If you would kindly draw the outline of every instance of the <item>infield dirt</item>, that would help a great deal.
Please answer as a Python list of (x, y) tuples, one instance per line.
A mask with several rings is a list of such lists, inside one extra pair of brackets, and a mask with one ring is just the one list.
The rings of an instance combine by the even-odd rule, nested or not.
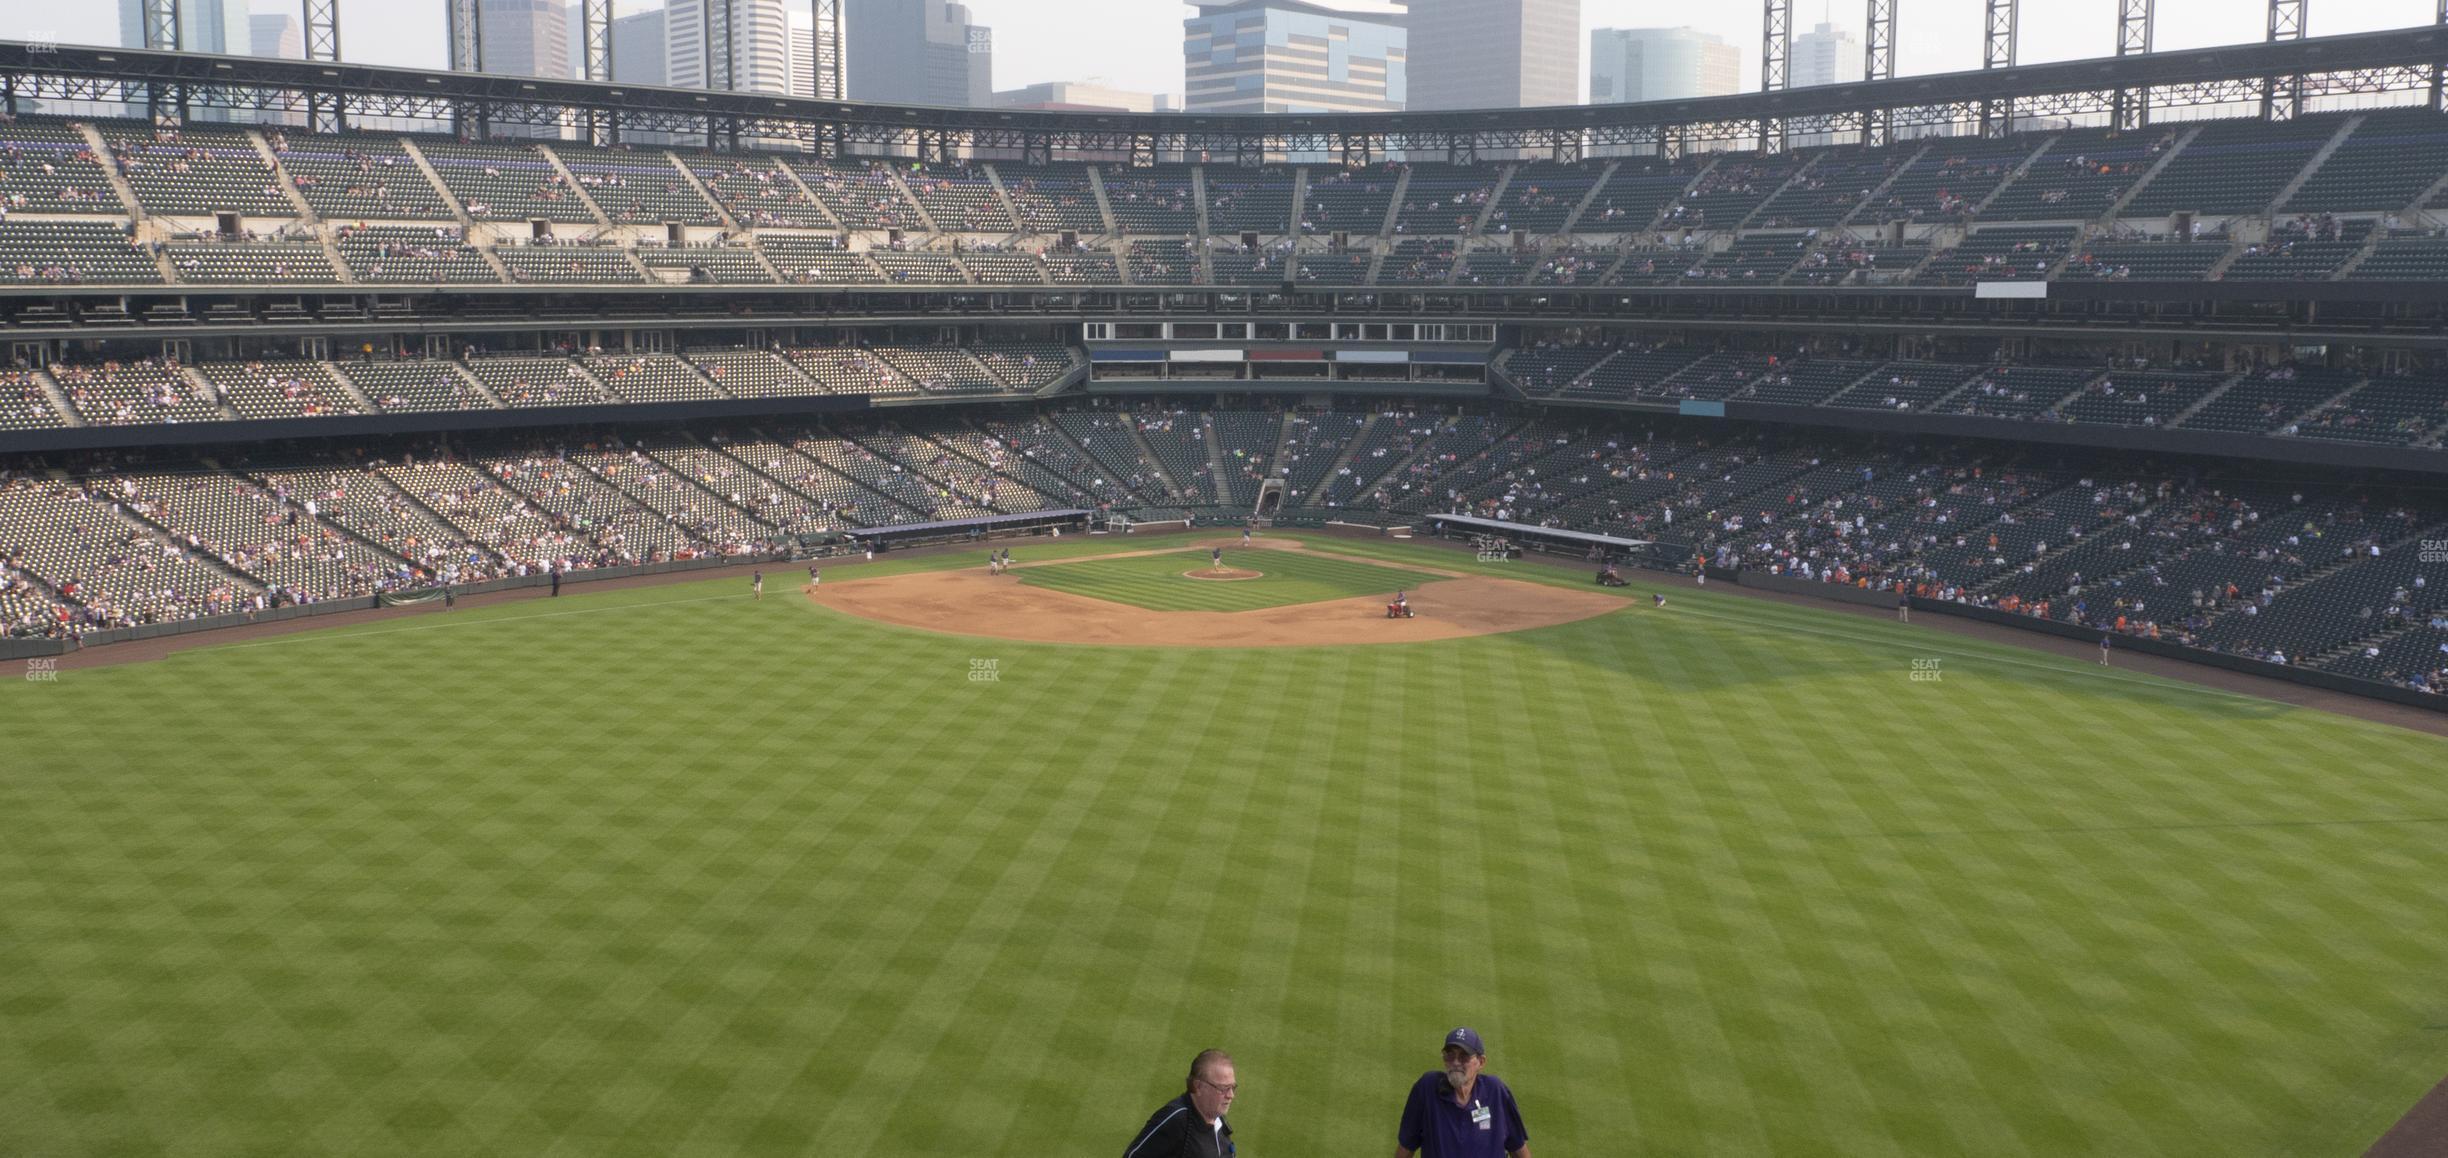
[[(1574, 622), (1625, 608), (1630, 601), (1612, 594), (1495, 578), (1449, 576), (1411, 589), (1409, 599), (1415, 618), (1388, 620), (1383, 597), (1368, 596), (1236, 612), (1158, 611), (1028, 585), (964, 570), (900, 575), (827, 584), (808, 598), (818, 604), (867, 619), (937, 632), (1032, 642), (1195, 647), (1287, 647), (1420, 642), (1509, 632)], [(1333, 555), (1288, 539), (1255, 548)], [(1157, 552), (1120, 552), (1093, 558), (1123, 558)], [(1093, 561), (1065, 558), (1064, 565)]]

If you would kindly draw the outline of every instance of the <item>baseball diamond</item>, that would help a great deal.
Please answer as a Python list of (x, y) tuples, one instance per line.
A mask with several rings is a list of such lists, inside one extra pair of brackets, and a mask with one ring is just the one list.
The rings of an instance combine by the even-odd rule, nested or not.
[[(1389, 1128), (1380, 1086), (1416, 1052), (1413, 1029), (1465, 1007), (1496, 1037), (1539, 1144), (1564, 1154), (1609, 1149), (1628, 1117), (1655, 1152), (2342, 1152), (2377, 1134), (2429, 1084), (2442, 1043), (2402, 1017), (2436, 1017), (2444, 787), (2434, 737), (2014, 648), (1684, 587), (1653, 611), (1648, 580), (1602, 595), (1575, 572), (1369, 539), (1290, 537), (1263, 561), (1358, 558), (1387, 571), (1441, 582), (1501, 581), (1613, 608), (1573, 624), (1393, 646), (1083, 648), (895, 628), (836, 608), (842, 594), (945, 579), (1013, 592), (1064, 574), (1133, 587), (1199, 537), (1040, 542), (1015, 578), (987, 579), (962, 554), (834, 565), (818, 596), (752, 602), (723, 580), (489, 605), (196, 650), (0, 690), (17, 760), (1, 783), (0, 1139), (11, 1152), (288, 1147), (365, 1151), (665, 1150), (673, 1138), (734, 1152), (1040, 1152), (1144, 1083), (1131, 1059), (1185, 1038), (1234, 1042), (1247, 1092), (1236, 1131), (1310, 1153), (1368, 1150)], [(994, 1081), (1018, 1042), (1078, 1060), (1036, 1079)], [(144, 703), (155, 726), (102, 739), (86, 725), (119, 704)], [(1172, 579), (1193, 603), (1241, 590)], [(1433, 944), (1485, 946), (1422, 968)], [(1910, 679), (1921, 659), (1943, 661), (1943, 683)]]

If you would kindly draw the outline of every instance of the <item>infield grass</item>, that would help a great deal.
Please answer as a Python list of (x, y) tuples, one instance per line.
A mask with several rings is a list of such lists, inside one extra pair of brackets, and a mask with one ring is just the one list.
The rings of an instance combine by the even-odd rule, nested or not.
[[(0, 681), (0, 1155), (881, 1155), (1118, 1153), (1202, 1046), (1237, 1055), (1243, 1153), (1335, 1156), (1389, 1152), (1403, 1092), (1454, 1024), (1479, 1028), (1543, 1155), (2356, 1155), (2448, 1067), (2448, 743), (2413, 733), (1934, 632), (1691, 590), (1596, 619), (1517, 635), (1372, 647), (1160, 650), (970, 640), (856, 620), (734, 578), (459, 610), (188, 652), (165, 661)], [(1386, 563), (1576, 583), (1579, 577), (1397, 544), (1334, 541)], [(1029, 559), (1151, 542), (1068, 540)], [(827, 568), (829, 579), (972, 561)]]
[(1024, 567), (1013, 573), (1025, 584), (1162, 611), (1241, 611), (1369, 595), (1387, 595), (1437, 579), (1437, 575), (1290, 549), (1226, 549), (1224, 559), (1227, 567), (1261, 572), (1260, 578), (1239, 580), (1203, 580), (1186, 577), (1185, 572), (1208, 568), (1211, 557), (1204, 549)]

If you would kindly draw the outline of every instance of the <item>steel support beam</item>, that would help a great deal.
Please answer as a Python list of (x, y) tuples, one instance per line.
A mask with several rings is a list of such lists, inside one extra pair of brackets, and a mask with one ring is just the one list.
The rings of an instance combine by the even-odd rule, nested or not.
[[(1892, 80), (1894, 73), (1893, 55), (1897, 0), (1868, 0), (1865, 36), (1865, 81)], [(1875, 147), (1890, 144), (1892, 137), (1892, 118), (1886, 108), (1877, 108), (1864, 111), (1863, 145)]]
[[(2291, 76), (2273, 76), (2267, 79), (2262, 100), (2262, 116), (2269, 120), (2292, 120), (2303, 112), (2303, 77), (2298, 74)], [(2307, 0), (2269, 0), (2267, 19), (2267, 41), (2274, 42), (2303, 39), (2306, 33)]]
[(737, 88), (735, 69), (737, 58), (733, 43), (733, 34), (736, 28), (731, 0), (700, 0), (700, 10), (703, 22), (701, 43), (704, 54), (704, 87), (716, 91), (731, 91)]
[(814, 94), (817, 99), (846, 100), (846, 85), (843, 67), (843, 27), (842, 0), (812, 0), (814, 12)]
[(143, 0), (142, 24), (143, 48), (177, 51), (183, 47), (178, 0)]
[[(583, 78), (590, 81), (610, 82), (616, 79), (613, 72), (611, 0), (581, 0), (581, 63)], [(583, 118), (587, 141), (594, 146), (603, 147), (618, 144), (619, 130), (617, 115), (608, 110), (587, 109)]]
[[(339, 13), (339, 0), (303, 0), (305, 59), (337, 64), (341, 60)], [(341, 95), (327, 89), (310, 90), (307, 122), (311, 132), (342, 132), (347, 126)]]
[[(2433, 65), (2429, 107), (2436, 111), (2448, 106), (2448, 78), (2448, 61)], [(2439, 0), (2435, 22), (2437, 26), (2448, 28), (2448, 0)]]
[(446, 18), (449, 43), (449, 69), (454, 72), (479, 73), (483, 71), (480, 0), (447, 0)]
[[(1985, 0), (1983, 69), (2013, 69), (2016, 59), (2018, 24), (2017, 0)], [(1980, 119), (1980, 133), (1986, 137), (2001, 137), (2012, 131), (2015, 114), (2012, 99), (1983, 102)]]
[[(2152, 51), (2154, 24), (2153, 0), (2120, 0), (2115, 55), (2121, 57), (2132, 55), (2146, 55)], [(2111, 114), (2111, 126), (2121, 130), (2139, 129), (2149, 123), (2149, 88), (2118, 89), (2114, 96)], [(2440, 0), (2444, 7), (2448, 7), (2448, 0)]]
[[(181, 49), (183, 44), (178, 0), (142, 0), (142, 35), (144, 48), (174, 51)], [(183, 123), (185, 116), (185, 99), (183, 87), (172, 88), (160, 85), (146, 85), (145, 100), (149, 118), (157, 122), (164, 118), (166, 106), (175, 106), (179, 120)]]
[[(1762, 40), (1762, 92), (1783, 91), (1789, 87), (1789, 60), (1791, 36), (1791, 0), (1764, 0)], [(1758, 148), (1763, 153), (1782, 152), (1786, 144), (1782, 118), (1761, 118)]]

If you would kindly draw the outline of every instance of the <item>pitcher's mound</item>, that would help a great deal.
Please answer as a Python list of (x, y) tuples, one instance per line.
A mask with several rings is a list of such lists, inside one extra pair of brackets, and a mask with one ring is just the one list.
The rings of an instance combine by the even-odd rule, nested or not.
[(1229, 567), (1210, 567), (1183, 572), (1185, 577), (1198, 580), (1223, 581), (1251, 580), (1262, 577), (1263, 573), (1258, 571)]

